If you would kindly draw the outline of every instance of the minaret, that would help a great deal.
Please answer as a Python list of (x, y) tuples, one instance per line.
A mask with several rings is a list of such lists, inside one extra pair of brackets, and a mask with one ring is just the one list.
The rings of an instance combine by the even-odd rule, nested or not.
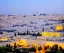
[(38, 16), (38, 12), (36, 12), (37, 14)]

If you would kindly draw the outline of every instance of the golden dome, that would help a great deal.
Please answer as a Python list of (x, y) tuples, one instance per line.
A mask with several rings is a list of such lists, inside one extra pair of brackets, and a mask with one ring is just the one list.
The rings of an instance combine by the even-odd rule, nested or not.
[(3, 41), (8, 41), (8, 38), (6, 37), (2, 37), (0, 40)]
[(26, 40), (25, 39), (21, 39), (15, 43), (17, 43), (17, 44), (21, 46), (22, 45), (24, 47), (28, 46), (27, 45)]
[(63, 30), (63, 28), (62, 24), (58, 24), (56, 27), (57, 32), (58, 31)]

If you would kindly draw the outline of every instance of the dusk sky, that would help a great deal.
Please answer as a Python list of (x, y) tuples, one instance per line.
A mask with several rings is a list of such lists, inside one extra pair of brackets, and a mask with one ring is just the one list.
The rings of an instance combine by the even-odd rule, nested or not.
[(27, 15), (31, 14), (35, 14), (36, 12), (50, 14), (64, 14), (64, 0), (0, 0), (0, 14), (8, 15), (9, 14), (13, 14), (18, 15), (23, 14), (21, 15), (27, 14)]

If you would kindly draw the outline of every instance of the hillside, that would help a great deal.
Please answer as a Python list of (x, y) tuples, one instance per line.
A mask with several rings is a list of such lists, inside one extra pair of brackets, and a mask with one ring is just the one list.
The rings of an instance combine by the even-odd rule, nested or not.
[[(45, 31), (55, 31), (55, 27), (57, 24), (61, 24), (64, 25), (64, 15), (41, 15), (37, 16), (39, 15), (35, 16), (30, 16), (26, 15), (28, 16), (16, 15), (5, 15), (1, 16), (0, 14), (0, 28), (3, 30), (16, 30), (18, 32), (26, 32), (28, 30), (32, 33), (36, 32), (34, 33)], [(43, 29), (44, 29), (44, 30), (43, 31)]]

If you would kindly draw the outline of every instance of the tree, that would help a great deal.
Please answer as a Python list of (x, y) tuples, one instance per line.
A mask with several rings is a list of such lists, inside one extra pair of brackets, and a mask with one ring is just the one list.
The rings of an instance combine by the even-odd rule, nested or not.
[(17, 47), (15, 42), (14, 45), (14, 49), (18, 48)]
[(13, 53), (20, 53), (22, 52), (18, 49), (14, 49)]
[(42, 15), (44, 14), (39, 14)]
[(36, 14), (33, 14), (33, 16), (36, 16)]
[(28, 50), (32, 52), (36, 52), (36, 48), (34, 47), (32, 47)]
[(16, 33), (14, 33), (14, 36), (16, 36)]
[(38, 48), (39, 51), (43, 49), (42, 48), (41, 46), (39, 47)]
[(26, 17), (26, 15), (25, 15), (22, 17)]
[(27, 36), (29, 34), (27, 29)]

